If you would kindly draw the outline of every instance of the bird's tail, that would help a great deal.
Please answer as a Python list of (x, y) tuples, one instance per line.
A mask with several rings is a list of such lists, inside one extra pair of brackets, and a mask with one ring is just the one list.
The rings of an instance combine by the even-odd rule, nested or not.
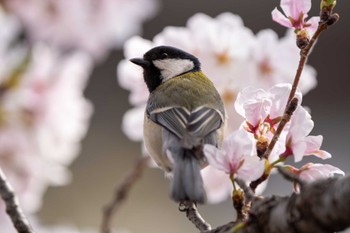
[(192, 201), (198, 203), (204, 203), (206, 199), (206, 195), (203, 186), (203, 182), (200, 171), (200, 162), (192, 150), (188, 149), (180, 149), (177, 154), (173, 154), (173, 175), (171, 191), (171, 196), (174, 200), (178, 202), (185, 201)]

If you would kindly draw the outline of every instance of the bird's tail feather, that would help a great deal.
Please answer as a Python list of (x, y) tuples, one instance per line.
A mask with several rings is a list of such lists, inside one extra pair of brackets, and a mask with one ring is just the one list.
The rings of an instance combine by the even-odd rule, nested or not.
[(187, 149), (180, 149), (177, 154), (173, 154), (173, 175), (171, 191), (171, 196), (174, 200), (178, 202), (185, 201), (191, 201), (199, 203), (203, 203), (206, 199), (206, 195), (203, 186), (203, 182), (200, 171), (200, 162), (194, 154), (193, 150)]

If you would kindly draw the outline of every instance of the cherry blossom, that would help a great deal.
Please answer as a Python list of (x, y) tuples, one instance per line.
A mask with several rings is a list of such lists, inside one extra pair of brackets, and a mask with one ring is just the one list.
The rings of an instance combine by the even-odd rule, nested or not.
[(70, 49), (81, 49), (88, 52), (97, 59), (103, 58), (107, 53), (109, 49), (121, 46), (124, 41), (132, 35), (141, 31), (141, 23), (145, 20), (153, 16), (157, 10), (158, 2), (155, 0), (130, 0), (126, 1), (122, 0), (62, 0), (58, 1), (54, 0), (30, 0), (26, 1), (18, 0), (6, 0), (5, 3), (10, 12), (15, 14), (19, 18), (30, 38), (32, 42), (42, 41), (61, 48), (65, 50)]
[(256, 154), (256, 150), (253, 138), (246, 131), (242, 130), (237, 130), (228, 136), (224, 141), (221, 149), (219, 149), (213, 145), (207, 144), (204, 147), (204, 153), (207, 159), (209, 164), (215, 168), (224, 172), (230, 175), (236, 175), (240, 178), (244, 180), (249, 181), (255, 180), (261, 176), (264, 170), (264, 162), (258, 158)]
[(313, 129), (314, 123), (311, 119), (310, 115), (303, 107), (298, 107), (293, 114), (290, 125), (286, 140), (287, 141), (286, 146), (286, 150), (282, 156), (288, 156), (293, 155), (295, 162), (298, 162), (302, 160), (303, 156), (310, 155), (314, 155), (320, 158), (325, 159), (331, 158), (331, 155), (327, 152), (320, 149), (323, 139), (322, 135), (316, 136), (308, 136), (312, 129)]
[[(289, 165), (285, 166), (284, 167), (294, 174), (298, 175), (301, 180), (307, 182), (313, 182), (322, 179), (326, 179), (332, 177), (336, 174), (343, 175), (344, 177), (345, 173), (342, 170), (334, 166), (327, 164), (312, 163), (308, 163), (299, 168), (299, 169)], [(294, 189), (298, 190), (296, 185)]]
[(119, 85), (123, 88), (130, 91), (129, 102), (135, 106), (144, 105), (147, 101), (148, 96), (149, 92), (143, 78), (142, 72), (142, 68), (131, 63), (129, 59), (137, 57), (142, 57), (144, 53), (150, 49), (155, 46), (151, 41), (145, 40), (138, 36), (134, 36), (127, 41), (124, 46), (124, 55), (126, 59), (121, 61), (118, 65), (117, 70), (117, 76)]
[(233, 186), (228, 174), (209, 165), (201, 171), (204, 187), (206, 194), (208, 203), (213, 203), (213, 204), (221, 202), (227, 199), (231, 194), (233, 190)]
[(132, 140), (137, 141), (141, 141), (143, 138), (143, 128), (144, 112), (146, 107), (147, 106), (143, 105), (142, 106), (136, 107), (129, 110), (124, 114), (122, 128), (123, 132)]
[(40, 208), (42, 196), (48, 186), (66, 184), (70, 179), (70, 174), (67, 167), (77, 155), (80, 149), (80, 141), (86, 132), (89, 118), (92, 112), (92, 105), (83, 97), (83, 90), (90, 74), (92, 62), (87, 54), (77, 53), (63, 56), (57, 51), (45, 46), (40, 45), (33, 47), (29, 63), (25, 65), (25, 69), (19, 75), (17, 80), (13, 86), (7, 86), (1, 96), (0, 153), (0, 164), (19, 197), (21, 203), (26, 213), (33, 213)]
[[(235, 108), (238, 113), (246, 119), (242, 127), (252, 134), (253, 134), (258, 143), (269, 142), (272, 138), (274, 133), (283, 114), (291, 88), (291, 84), (278, 84), (266, 91), (265, 90), (251, 87), (246, 88), (239, 93), (235, 104)], [(302, 97), (301, 93), (297, 91), (296, 96), (300, 101), (291, 119), (282, 132), (280, 138), (269, 159), (272, 162), (277, 160), (281, 155), (284, 159), (292, 155), (296, 163), (302, 160), (303, 156), (310, 155), (314, 155), (323, 159), (332, 157), (329, 153), (320, 149), (323, 138), (321, 135), (317, 136), (308, 136), (313, 128), (314, 124), (309, 113), (300, 105)]]
[[(25, 56), (26, 50), (24, 46), (20, 44), (14, 44), (13, 42), (16, 38), (20, 32), (20, 25), (16, 18), (10, 16), (5, 13), (1, 6), (0, 7), (0, 54), (1, 58), (7, 58), (5, 59), (0, 59), (0, 84), (2, 84), (8, 76), (10, 76), (13, 71), (12, 68), (18, 66)], [(11, 45), (12, 49), (8, 49)]]
[[(285, 36), (279, 39), (277, 33), (270, 29), (266, 29), (257, 33), (255, 42), (249, 60), (245, 62), (239, 67), (240, 71), (239, 73), (246, 73), (246, 76), (249, 76), (252, 81), (248, 85), (254, 84), (254, 86), (266, 89), (271, 87), (279, 83), (292, 83), (295, 76), (295, 67), (297, 67), (299, 60), (299, 54), (300, 50), (295, 45), (295, 36), (293, 30), (288, 30)], [(302, 93), (307, 93), (316, 86), (316, 71), (310, 65), (305, 65), (298, 87)]]
[[(291, 84), (278, 84), (266, 91), (260, 88), (248, 87), (244, 89), (238, 94), (237, 99), (235, 103), (235, 108), (238, 114), (245, 118), (245, 122), (244, 126), (246, 130), (250, 132), (257, 138), (260, 136), (271, 138), (276, 127), (279, 122), (280, 118), (283, 114), (288, 98), (291, 88)], [(296, 95), (299, 100), (299, 105), (300, 104), (302, 97), (301, 93), (297, 91)]]
[(311, 8), (311, 0), (281, 0), (280, 5), (284, 13), (280, 12), (276, 7), (272, 12), (272, 17), (274, 21), (284, 26), (289, 28), (293, 28), (299, 30), (305, 29), (309, 31), (309, 33), (313, 33), (316, 29), (320, 18), (318, 17), (313, 17), (306, 21), (306, 19)]

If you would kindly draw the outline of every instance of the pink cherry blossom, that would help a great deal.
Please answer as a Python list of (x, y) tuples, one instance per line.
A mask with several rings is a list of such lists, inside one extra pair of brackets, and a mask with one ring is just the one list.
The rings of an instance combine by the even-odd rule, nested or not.
[(25, 1), (19, 0), (6, 0), (5, 3), (8, 10), (19, 18), (29, 36), (31, 42), (44, 42), (65, 50), (72, 49), (76, 49), (83, 50), (93, 55), (96, 59), (100, 59), (107, 55), (108, 50), (121, 46), (126, 39), (135, 34), (141, 31), (141, 23), (155, 14), (159, 3), (155, 0), (96, 0), (62, 0), (58, 1), (54, 0), (29, 0)]
[(325, 159), (331, 158), (331, 154), (327, 152), (320, 149), (322, 142), (323, 138), (321, 135), (317, 136), (308, 136), (312, 129), (313, 129), (314, 123), (311, 119), (310, 115), (303, 107), (299, 106), (293, 114), (289, 128), (286, 140), (287, 141), (286, 146), (286, 150), (283, 156), (293, 155), (296, 163), (302, 160), (303, 156), (310, 155), (314, 155), (320, 158)]
[[(269, 129), (269, 131), (275, 128), (277, 122), (273, 120), (282, 116), (286, 105), (291, 88), (291, 84), (278, 84), (266, 91), (263, 89), (251, 87), (248, 87), (242, 90), (238, 95), (234, 106), (238, 114), (245, 118), (247, 125), (246, 127), (256, 136), (261, 133), (261, 126), (266, 125)], [(299, 104), (300, 104), (302, 97), (301, 93), (297, 91), (296, 96), (299, 100)]]
[(298, 175), (299, 176), (301, 180), (308, 182), (313, 182), (322, 179), (326, 179), (332, 177), (336, 174), (343, 175), (344, 177), (345, 173), (342, 170), (338, 168), (328, 164), (310, 163), (308, 163), (304, 165), (299, 169), (292, 166), (286, 166), (287, 169), (293, 173)]
[[(84, 98), (83, 91), (91, 71), (92, 60), (85, 53), (74, 53), (63, 56), (53, 49), (42, 45), (33, 46), (29, 64), (24, 71), (20, 73), (15, 87), (8, 87), (1, 96), (1, 108), (2, 112), (0, 132), (0, 164), (19, 197), (21, 204), (27, 213), (36, 212), (40, 207), (43, 194), (48, 187), (54, 185), (63, 185), (70, 181), (70, 174), (67, 167), (77, 155), (80, 149), (80, 141), (86, 133), (89, 119), (92, 112), (92, 105)], [(5, 81), (10, 77), (3, 75)], [(14, 66), (10, 70), (18, 68)]]
[(206, 144), (204, 147), (204, 153), (210, 165), (219, 170), (223, 171), (228, 174), (232, 175), (236, 175), (240, 178), (247, 181), (251, 181), (256, 179), (260, 177), (264, 170), (264, 162), (258, 158), (256, 154), (256, 150), (253, 137), (243, 130), (237, 130), (227, 137), (224, 141), (221, 150), (212, 145)]
[(141, 106), (137, 107), (131, 109), (126, 112), (123, 118), (122, 129), (125, 134), (129, 138), (134, 141), (141, 141), (143, 138), (143, 124), (145, 108), (145, 104)]
[[(295, 46), (295, 33), (291, 30), (287, 30), (286, 35), (279, 39), (277, 33), (270, 29), (266, 29), (257, 33), (255, 42), (252, 48), (250, 58), (245, 62), (240, 64), (239, 70), (240, 68), (239, 74), (245, 74), (250, 77), (250, 81), (245, 83), (265, 89), (269, 88), (279, 83), (292, 83), (295, 76), (295, 67), (298, 67), (300, 49)], [(302, 93), (307, 93), (316, 86), (316, 72), (310, 65), (305, 65), (298, 87)]]
[(209, 165), (201, 171), (202, 176), (205, 190), (208, 202), (213, 204), (221, 202), (225, 200), (230, 197), (231, 194), (233, 189), (233, 186), (228, 174)]
[(289, 28), (293, 28), (298, 30), (305, 29), (312, 33), (316, 30), (319, 21), (319, 17), (313, 17), (306, 21), (308, 14), (307, 14), (311, 8), (311, 0), (281, 0), (280, 5), (284, 13), (280, 12), (276, 7), (272, 12), (272, 17), (274, 21), (284, 26)]
[(137, 57), (142, 57), (144, 53), (150, 49), (155, 46), (151, 41), (145, 40), (138, 36), (134, 36), (127, 41), (124, 45), (124, 55), (126, 59), (121, 61), (118, 65), (117, 70), (117, 80), (120, 86), (125, 89), (130, 91), (129, 102), (134, 105), (138, 106), (146, 104), (149, 92), (143, 78), (143, 73), (142, 68), (139, 67), (130, 62), (129, 59)]
[[(246, 119), (242, 126), (249, 132), (252, 133), (257, 141), (264, 140), (271, 140), (279, 122), (280, 118), (283, 114), (285, 107), (291, 88), (291, 84), (278, 84), (266, 91), (262, 89), (249, 87), (241, 91), (238, 95), (235, 104), (235, 108), (238, 113)], [(270, 161), (274, 161), (280, 157), (286, 158), (293, 155), (295, 162), (301, 161), (304, 156), (310, 155), (314, 155), (320, 158), (325, 159), (332, 157), (327, 151), (320, 150), (323, 138), (321, 135), (317, 136), (309, 136), (314, 124), (309, 113), (301, 106), (302, 95), (298, 91), (295, 96), (299, 99), (299, 103), (289, 122), (285, 127), (269, 159)]]

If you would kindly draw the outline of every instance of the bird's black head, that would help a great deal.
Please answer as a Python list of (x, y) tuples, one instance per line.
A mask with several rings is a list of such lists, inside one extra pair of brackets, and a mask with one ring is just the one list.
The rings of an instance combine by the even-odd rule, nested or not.
[(178, 49), (174, 47), (166, 46), (159, 46), (152, 49), (145, 53), (143, 58), (134, 58), (129, 60), (137, 65), (141, 66), (144, 70), (144, 79), (147, 86), (150, 92), (157, 88), (160, 84), (172, 78), (184, 73), (196, 71), (200, 70), (200, 63), (198, 59), (194, 56), (182, 50)]

